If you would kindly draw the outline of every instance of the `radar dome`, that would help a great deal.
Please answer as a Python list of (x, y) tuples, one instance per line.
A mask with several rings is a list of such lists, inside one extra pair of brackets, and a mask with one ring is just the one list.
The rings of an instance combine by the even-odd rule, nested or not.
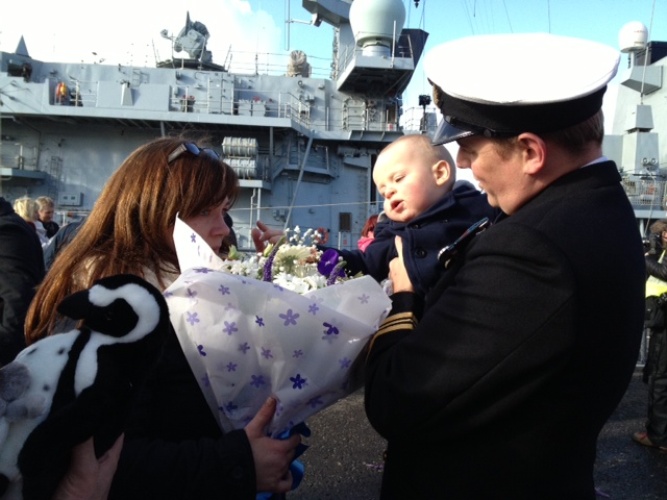
[(648, 29), (644, 24), (638, 21), (633, 21), (624, 25), (619, 32), (619, 45), (622, 53), (629, 53), (641, 51), (646, 47), (648, 36)]
[(388, 54), (394, 35), (398, 37), (402, 30), (406, 13), (402, 0), (354, 0), (351, 5), (349, 13), (350, 24), (357, 45), (363, 48), (363, 54)]

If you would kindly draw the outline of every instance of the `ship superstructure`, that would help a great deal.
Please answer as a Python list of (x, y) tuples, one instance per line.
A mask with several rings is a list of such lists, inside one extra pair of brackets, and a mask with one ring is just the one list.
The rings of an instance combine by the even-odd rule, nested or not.
[(655, 41), (648, 42), (648, 30), (641, 22), (631, 22), (622, 28), (619, 37), (621, 53), (627, 54), (626, 66), (619, 68), (620, 84), (613, 109), (614, 113), (613, 126), (610, 134), (606, 135), (603, 145), (605, 154), (616, 161), (623, 178), (623, 185), (632, 204), (643, 235), (652, 221), (667, 217), (667, 83), (664, 78), (667, 65), (667, 42)]
[(334, 26), (333, 56), (328, 77), (314, 77), (306, 52), (295, 50), (278, 65), (257, 65), (251, 72), (231, 73), (225, 65), (216, 64), (206, 46), (209, 32), (205, 24), (186, 17), (185, 26), (173, 40), (175, 53), (183, 54), (150, 67), (39, 61), (31, 58), (22, 39), (14, 53), (0, 52), (0, 189), (5, 198), (48, 195), (56, 201), (60, 223), (84, 215), (91, 209), (104, 183), (132, 150), (159, 135), (205, 135), (240, 176), (242, 192), (231, 212), (241, 248), (250, 248), (249, 231), (259, 219), (275, 227), (327, 228), (331, 244), (346, 248), (354, 247), (367, 216), (381, 209), (370, 175), (378, 151), (403, 133), (399, 124), (402, 97), (421, 55), (428, 33), (418, 29), (403, 29), (405, 14), (402, 0), (303, 0), (303, 7), (312, 15), (313, 30), (323, 22)]

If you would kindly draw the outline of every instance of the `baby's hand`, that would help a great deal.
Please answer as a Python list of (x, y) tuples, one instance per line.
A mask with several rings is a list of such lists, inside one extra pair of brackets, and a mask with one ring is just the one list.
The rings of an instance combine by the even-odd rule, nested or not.
[(255, 248), (257, 252), (263, 252), (265, 249), (268, 243), (274, 244), (278, 242), (283, 235), (283, 231), (279, 229), (271, 229), (261, 221), (256, 222), (257, 227), (252, 229), (251, 234)]

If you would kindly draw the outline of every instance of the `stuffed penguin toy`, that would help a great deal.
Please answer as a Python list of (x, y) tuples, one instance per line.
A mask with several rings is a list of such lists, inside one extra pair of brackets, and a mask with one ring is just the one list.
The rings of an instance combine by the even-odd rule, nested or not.
[(69, 466), (72, 447), (93, 436), (98, 458), (110, 448), (122, 432), (133, 396), (161, 353), (161, 347), (171, 327), (167, 306), (162, 294), (145, 280), (133, 275), (116, 275), (97, 281), (91, 288), (66, 297), (57, 308), (61, 314), (82, 322), (81, 328), (47, 337), (24, 349), (11, 363), (0, 369), (0, 498), (50, 499)]

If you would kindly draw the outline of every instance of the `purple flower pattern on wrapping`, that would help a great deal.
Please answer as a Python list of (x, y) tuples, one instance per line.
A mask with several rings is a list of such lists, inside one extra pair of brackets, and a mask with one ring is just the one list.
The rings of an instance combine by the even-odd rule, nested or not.
[(290, 307), (285, 314), (279, 314), (279, 317), (284, 320), (284, 326), (292, 325), (296, 325), (298, 321), (296, 321), (299, 317), (300, 315), (298, 313), (294, 313), (292, 309)]
[(327, 336), (337, 335), (339, 334), (339, 330), (335, 325), (325, 322), (323, 324), (324, 328), (325, 326), (324, 334)]
[(192, 233), (190, 237), (192, 243), (196, 243), (197, 239), (196, 233)]
[(275, 413), (276, 416), (280, 416), (284, 412), (285, 408), (283, 404), (280, 402), (278, 402)]
[[(332, 396), (338, 389), (314, 395), (308, 378), (303, 378), (303, 372), (294, 372), (283, 381), (273, 380), (268, 368), (254, 369), (247, 382), (233, 378), (242, 375), (247, 368), (245, 358), (251, 363), (253, 358), (271, 359), (275, 357), (272, 346), (261, 346), (258, 339), (235, 343), (237, 354), (229, 353), (237, 359), (230, 360), (228, 356), (224, 363), (220, 360), (215, 371), (228, 373), (230, 384), (253, 388), (262, 394), (268, 389), (274, 391), (274, 384), (290, 387), (295, 395), (300, 393), (304, 396), (294, 398), (290, 396), (284, 401), (279, 401), (275, 416), (282, 415), (286, 410), (293, 411), (306, 407), (316, 410), (331, 404)], [(234, 336), (245, 341), (239, 332), (247, 335), (248, 326), (259, 334), (259, 328), (267, 331), (263, 335), (290, 331), (301, 334), (295, 327), (306, 328), (309, 321), (305, 316), (312, 317), (322, 314), (322, 306), (326, 311), (327, 302), (320, 298), (313, 297), (310, 301), (294, 306), (291, 300), (279, 299), (284, 305), (282, 309), (274, 312), (264, 316), (252, 315), (239, 323), (238, 316), (234, 313), (226, 320), (218, 316), (215, 320), (222, 324), (219, 331), (228, 334), (224, 337)], [(226, 281), (216, 283), (211, 291), (221, 296), (229, 297), (236, 302), (218, 303), (221, 311), (240, 311), (242, 319), (246, 317), (246, 303), (237, 299), (238, 286), (256, 283), (251, 279), (239, 277), (232, 282)], [(236, 396), (226, 400), (219, 398), (218, 409), (229, 414), (237, 413), (236, 417), (229, 415), (232, 420), (238, 423), (242, 421), (249, 422), (253, 416), (244, 409), (240, 414)], [(348, 329), (337, 321), (337, 316), (331, 316), (325, 321), (320, 321), (322, 332), (322, 339), (330, 343)], [(185, 321), (194, 328), (193, 332), (201, 332), (202, 323), (208, 322), (208, 315), (202, 316), (199, 308), (185, 311), (186, 316)], [(185, 296), (200, 307), (205, 299), (202, 290), (197, 288), (197, 277), (188, 283), (192, 288), (185, 288)], [(329, 360), (337, 365), (337, 369), (344, 372), (352, 365), (353, 359), (345, 355)], [(306, 356), (304, 347), (298, 341), (292, 350), (281, 354), (296, 359)], [(359, 304), (369, 304), (371, 296), (362, 292), (352, 297)], [(206, 347), (210, 347), (203, 336), (203, 344), (194, 344), (201, 357), (207, 356)], [(206, 268), (194, 268), (195, 273), (205, 275), (215, 271)], [(311, 341), (305, 341), (303, 345), (308, 347), (308, 357), (312, 357), (311, 348)], [(278, 285), (271, 288), (286, 294), (291, 293)], [(202, 384), (210, 386), (212, 382), (201, 380)], [(340, 269), (335, 269), (332, 277), (338, 275)], [(287, 428), (297, 422), (287, 422)], [(212, 389), (220, 382), (213, 381)], [(193, 242), (199, 239), (193, 233)], [(245, 402), (240, 406), (247, 407)], [(335, 400), (341, 396), (336, 394)], [(250, 355), (250, 358), (240, 357)]]
[(264, 376), (260, 374), (261, 375), (252, 375), (250, 385), (251, 385), (258, 388), (266, 384), (265, 379), (264, 381)]
[(191, 313), (192, 312), (187, 312), (187, 317), (186, 321), (193, 327), (195, 323), (199, 323), (200, 319), (198, 318), (198, 314), (197, 312)]
[(230, 336), (235, 332), (239, 331), (239, 330), (236, 325), (236, 322), (231, 322), (224, 321), (225, 328), (224, 326), (223, 331), (223, 332)]
[(302, 378), (300, 374), (298, 372), (295, 377), (290, 377), (290, 380), (293, 384), (292, 388), (295, 389), (301, 389), (304, 387), (303, 386), (307, 385), (307, 379)]
[(322, 397), (318, 395), (310, 399), (307, 403), (311, 408), (315, 408), (324, 404), (324, 403), (321, 398)]

